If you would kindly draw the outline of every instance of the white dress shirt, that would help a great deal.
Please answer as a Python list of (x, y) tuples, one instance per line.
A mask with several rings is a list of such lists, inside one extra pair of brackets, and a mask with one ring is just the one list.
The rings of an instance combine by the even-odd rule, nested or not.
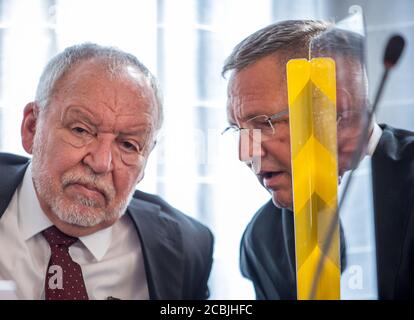
[(374, 123), (373, 131), (370, 138), (368, 142), (367, 151), (367, 155), (372, 157), (380, 140), (382, 134), (382, 130), (377, 123)]
[[(31, 165), (29, 165), (21, 184), (16, 190), (8, 207), (0, 220), (0, 280), (14, 280), (16, 287), (16, 294), (19, 299), (44, 299), (44, 282), (51, 251), (48, 243), (41, 232), (51, 226), (51, 222), (44, 213), (41, 208), (35, 192), (32, 180)], [(135, 226), (128, 215), (123, 215), (113, 226), (81, 238), (69, 248), (70, 257), (81, 266), (89, 299), (105, 299), (110, 296), (121, 299), (149, 299), (147, 283), (140, 241)]]

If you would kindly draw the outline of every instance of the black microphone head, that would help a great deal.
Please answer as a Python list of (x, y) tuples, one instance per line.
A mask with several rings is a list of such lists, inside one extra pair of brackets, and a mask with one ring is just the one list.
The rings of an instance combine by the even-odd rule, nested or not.
[(404, 48), (405, 42), (403, 37), (399, 35), (393, 35), (389, 40), (387, 44), (384, 56), (384, 65), (386, 69), (389, 69), (393, 67), (397, 62), (400, 57), (402, 52)]

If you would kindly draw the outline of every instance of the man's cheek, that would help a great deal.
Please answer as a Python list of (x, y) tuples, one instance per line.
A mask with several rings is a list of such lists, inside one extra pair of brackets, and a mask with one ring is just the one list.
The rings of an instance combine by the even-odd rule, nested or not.
[(115, 172), (113, 176), (113, 182), (115, 190), (117, 196), (124, 196), (129, 193), (131, 189), (136, 187), (137, 182), (137, 178), (134, 177), (137, 175), (129, 175), (124, 173), (120, 174), (119, 172)]

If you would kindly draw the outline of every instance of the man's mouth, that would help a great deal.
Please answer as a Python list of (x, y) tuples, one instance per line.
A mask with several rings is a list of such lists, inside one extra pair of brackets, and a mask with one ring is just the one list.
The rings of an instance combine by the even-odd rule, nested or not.
[(272, 177), (283, 173), (283, 171), (262, 171), (258, 174), (264, 179), (268, 179), (272, 178)]
[(275, 188), (279, 185), (280, 181), (280, 179), (284, 174), (286, 172), (282, 171), (263, 171), (259, 173), (260, 180), (261, 180), (266, 188), (274, 189)]
[(80, 185), (88, 189), (89, 190), (97, 192), (104, 194), (104, 192), (98, 188), (97, 188), (91, 184), (77, 183)]
[(81, 193), (91, 199), (93, 199), (101, 201), (106, 201), (107, 199), (105, 192), (101, 190), (90, 184), (86, 184), (77, 182), (76, 183), (72, 183), (67, 186), (69, 189), (73, 189), (76, 193), (77, 192)]

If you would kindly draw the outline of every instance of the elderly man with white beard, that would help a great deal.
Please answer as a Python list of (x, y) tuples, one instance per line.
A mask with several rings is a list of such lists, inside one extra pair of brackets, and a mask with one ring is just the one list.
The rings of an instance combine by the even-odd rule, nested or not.
[(33, 155), (32, 159), (4, 153), (0, 155), (0, 280), (13, 280), (16, 286), (16, 294), (19, 299), (143, 299), (203, 299), (209, 297), (207, 284), (212, 262), (213, 236), (207, 228), (169, 205), (159, 197), (134, 190), (136, 185), (143, 179), (147, 159), (155, 144), (157, 133), (162, 123), (162, 103), (157, 83), (149, 70), (132, 55), (117, 49), (93, 44), (84, 44), (67, 48), (51, 60), (45, 68), (39, 82), (35, 101), (26, 105), (21, 128), (22, 143), (26, 152)]

